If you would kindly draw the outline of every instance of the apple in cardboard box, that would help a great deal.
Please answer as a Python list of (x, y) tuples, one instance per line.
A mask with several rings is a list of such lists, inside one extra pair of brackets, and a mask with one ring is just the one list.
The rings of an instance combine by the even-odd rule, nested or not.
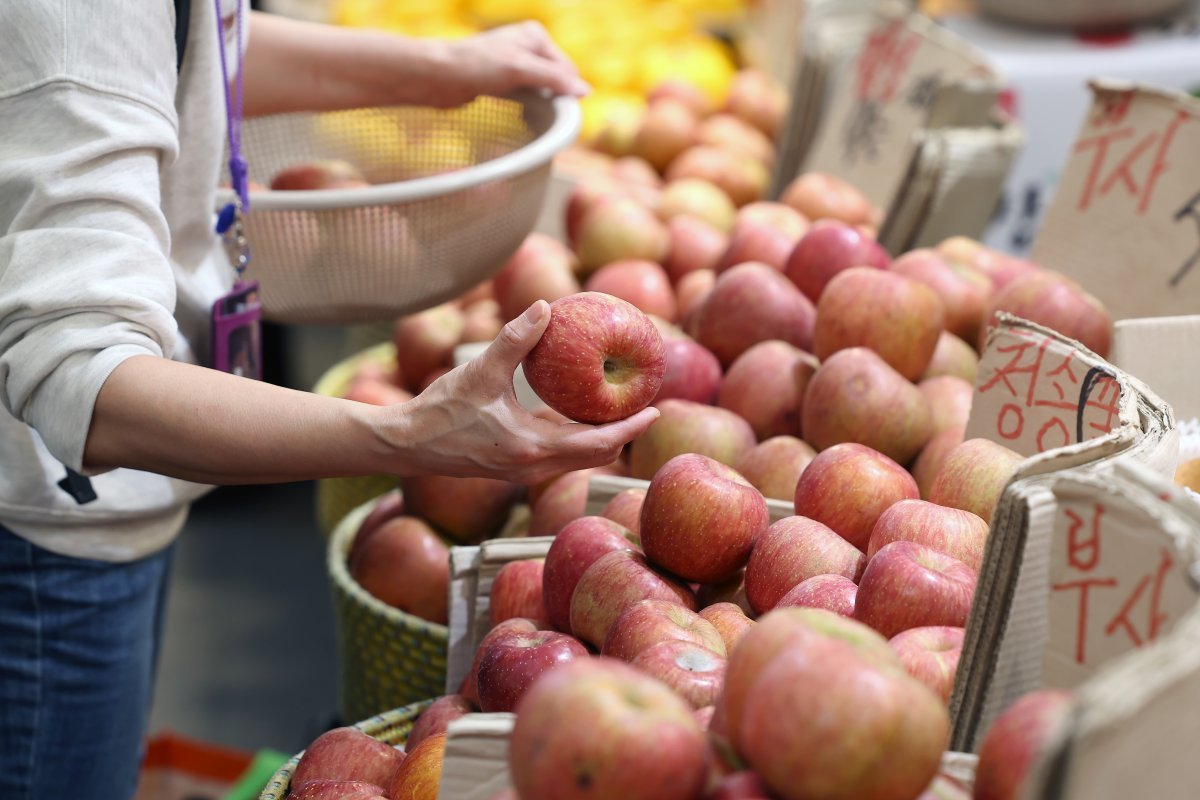
[(733, 226), (737, 211), (726, 193), (709, 181), (693, 178), (687, 178), (669, 182), (662, 191), (656, 211), (665, 223), (678, 216), (689, 216), (702, 220), (716, 229), (727, 234)]
[(790, 501), (794, 500), (796, 486), (803, 472), (815, 457), (816, 453), (808, 443), (793, 436), (777, 436), (762, 441), (735, 463), (734, 468), (739, 472), (767, 498)]
[(881, 270), (888, 269), (890, 258), (880, 244), (857, 228), (839, 221), (825, 219), (817, 221), (797, 243), (787, 261), (785, 273), (795, 286), (813, 303), (818, 302), (827, 284), (840, 272), (856, 267), (871, 267)]
[(643, 488), (631, 488), (622, 491), (615, 495), (605, 506), (601, 511), (600, 516), (617, 523), (637, 535), (640, 529), (640, 515), (646, 492)]
[[(1004, 311), (1024, 319), (1043, 325), (1080, 342), (1102, 358), (1106, 358), (1111, 348), (1113, 336), (1113, 322), (1107, 310), (1099, 300), (1087, 292), (1076, 282), (1059, 273), (1048, 270), (1032, 270), (1016, 277), (995, 295), (985, 317), (985, 326), (990, 325), (996, 312)], [(981, 350), (986, 337), (985, 330), (980, 336)]]
[(630, 153), (643, 159), (660, 172), (664, 171), (679, 155), (695, 143), (697, 139), (698, 118), (686, 104), (672, 98), (664, 97), (651, 104), (642, 116), (641, 123), (631, 143)]
[(694, 340), (681, 338), (664, 341), (665, 370), (662, 383), (652, 404), (656, 405), (664, 400), (677, 399), (710, 405), (716, 400), (723, 377), (720, 363), (712, 353)]
[(550, 307), (550, 320), (541, 338), (523, 361), (524, 374), (531, 388), (548, 406), (571, 419), (594, 424), (623, 419), (646, 407), (658, 392), (666, 368), (661, 336), (650, 319), (631, 304), (611, 296), (594, 292), (585, 292), (555, 301)]
[(711, 705), (718, 700), (723, 686), (726, 663), (725, 656), (692, 642), (667, 639), (639, 653), (631, 662), (633, 666), (658, 679), (671, 688), (695, 709)]
[(543, 581), (544, 559), (523, 559), (504, 564), (494, 578), (489, 596), (489, 610), (490, 622), (493, 627), (506, 619), (527, 618), (540, 623), (550, 624), (543, 600)]
[(1023, 786), (1042, 752), (1055, 735), (1058, 728), (1066, 722), (1072, 703), (1072, 694), (1061, 689), (1043, 689), (1026, 695), (1015, 702), (998, 717), (986, 733), (979, 751), (979, 761), (975, 778), (975, 800), (1019, 800), (1024, 797)]
[(917, 483), (922, 499), (929, 499), (933, 484), (946, 458), (952, 450), (964, 441), (965, 426), (945, 431), (934, 436), (922, 449), (910, 467), (910, 471)]
[(862, 192), (845, 180), (827, 173), (806, 172), (794, 179), (783, 191), (780, 201), (812, 221), (827, 220), (838, 221), (850, 226), (879, 224), (878, 214)]
[(625, 609), (610, 628), (601, 648), (601, 654), (625, 661), (631, 661), (644, 651), (664, 641), (677, 640), (693, 643), (723, 655), (726, 651), (724, 641), (716, 628), (699, 614), (672, 601), (648, 599), (637, 602)]
[(736, 414), (727, 410), (688, 401), (671, 399), (662, 401), (655, 406), (661, 414), (643, 434), (633, 441), (630, 450), (630, 470), (632, 477), (644, 480), (651, 480), (661, 467), (676, 456), (691, 453), (703, 455), (730, 466), (752, 449), (756, 442), (754, 432), (746, 421)]
[(761, 493), (732, 468), (700, 454), (688, 453), (674, 457), (658, 470), (651, 481), (643, 504), (639, 532), (644, 552), (650, 561), (689, 581), (710, 584), (727, 580), (745, 565), (755, 541), (768, 525), (769, 515), (766, 502)]
[(1006, 485), (1023, 459), (1018, 453), (987, 439), (978, 438), (962, 442), (947, 453), (928, 494), (931, 502), (972, 512), (989, 523)]
[(851, 543), (820, 522), (801, 516), (793, 516), (776, 521), (757, 539), (747, 567), (745, 581), (747, 596), (756, 613), (763, 614), (774, 608), (781, 598), (801, 583), (817, 575), (840, 574), (854, 582), (861, 575), (866, 563), (864, 554)]
[(935, 292), (923, 284), (895, 273), (868, 267), (852, 267), (834, 275), (820, 296), (813, 336), (813, 353), (822, 361), (838, 351), (854, 347), (868, 347), (908, 380), (915, 380), (927, 369), (942, 329), (943, 312), (941, 302)]
[(520, 699), (534, 682), (544, 674), (574, 660), (589, 657), (588, 649), (575, 638), (567, 634), (555, 631), (538, 630), (534, 632), (513, 632), (495, 637), (480, 647), (481, 651), (476, 677), (476, 687), (481, 709), (484, 713), (513, 711)]
[(973, 385), (978, 374), (979, 357), (972, 345), (944, 330), (940, 336), (929, 364), (922, 376), (922, 380), (945, 375), (962, 378)]
[(753, 157), (742, 152), (709, 145), (696, 145), (682, 152), (667, 168), (665, 176), (669, 182), (689, 178), (703, 179), (716, 185), (739, 207), (761, 199), (769, 188), (770, 174), (767, 166)]
[(814, 576), (805, 580), (791, 589), (775, 604), (775, 608), (783, 608), (790, 607), (823, 609), (847, 618), (853, 618), (858, 588), (854, 581), (840, 574), (823, 574)]
[(666, 227), (652, 211), (640, 202), (624, 196), (614, 196), (591, 203), (579, 221), (576, 248), (583, 274), (590, 274), (606, 264), (625, 259), (638, 259), (661, 262), (668, 253), (670, 237)]
[(801, 431), (803, 438), (820, 451), (841, 443), (858, 443), (876, 450), (902, 465), (910, 462), (933, 435), (932, 422), (927, 400), (918, 389), (869, 349), (857, 347), (839, 351), (825, 360), (809, 382), (802, 411)]
[(726, 654), (732, 653), (733, 649), (748, 630), (752, 628), (755, 624), (738, 605), (728, 602), (717, 602), (702, 608), (698, 615), (711, 624), (716, 629), (722, 640)]
[(716, 355), (724, 366), (728, 366), (755, 344), (769, 340), (781, 340), (805, 350), (811, 349), (815, 313), (812, 303), (799, 292), (779, 273), (767, 265), (758, 263), (744, 263), (722, 272), (702, 304), (695, 312), (695, 338)]
[[(519, 707), (510, 740), (509, 764), (514, 786), (521, 797), (578, 800), (616, 796), (625, 800), (695, 800), (703, 790), (709, 769), (707, 738), (686, 702), (659, 681), (615, 659), (600, 657), (575, 662), (549, 673), (528, 692)], [(580, 720), (588, 723), (564, 726), (563, 720)]]
[(880, 515), (873, 528), (866, 553), (869, 560), (884, 546), (896, 541), (910, 541), (927, 546), (958, 559), (976, 572), (980, 570), (989, 529), (987, 523), (971, 512), (952, 508), (917, 499), (904, 499), (890, 506)]
[(551, 624), (559, 630), (569, 632), (571, 599), (579, 580), (591, 565), (608, 553), (619, 550), (636, 550), (635, 538), (629, 530), (617, 523), (602, 517), (589, 516), (579, 518), (567, 524), (558, 532), (547, 553), (543, 570), (543, 600)]
[(675, 297), (669, 276), (658, 263), (640, 260), (623, 260), (608, 264), (600, 268), (589, 277), (584, 287), (586, 291), (602, 293), (624, 300), (645, 313), (670, 321), (675, 319), (677, 311)]
[(815, 357), (783, 341), (769, 340), (754, 345), (741, 354), (728, 369), (717, 396), (717, 404), (738, 414), (748, 421), (760, 441), (776, 436), (798, 436), (805, 390), (820, 364)]
[[(916, 499), (919, 493), (915, 482), (909, 473), (885, 455), (864, 445), (848, 443), (833, 446), (817, 455), (801, 475), (794, 494), (794, 505), (797, 514), (824, 524), (860, 551), (866, 552), (872, 531), (880, 515), (893, 504), (905, 499)], [(821, 572), (840, 572), (836, 570), (821, 570)]]
[(598, 648), (602, 646), (612, 625), (629, 606), (643, 599), (659, 599), (676, 602), (691, 610), (696, 606), (694, 595), (689, 587), (652, 568), (642, 554), (623, 549), (602, 555), (581, 576), (572, 595), (570, 610), (570, 628), (574, 635)]
[(950, 376), (941, 376), (924, 379), (918, 384), (918, 388), (925, 397), (929, 408), (934, 435), (950, 430), (964, 428), (967, 424), (973, 400), (974, 388), (971, 383), (961, 378)]
[(892, 263), (891, 271), (917, 281), (929, 287), (939, 296), (944, 313), (945, 330), (965, 340), (973, 342), (977, 340), (993, 290), (992, 280), (980, 270), (964, 262), (948, 260), (934, 249), (922, 248), (905, 254)]
[(685, 276), (700, 270), (715, 270), (729, 244), (729, 236), (703, 220), (688, 216), (679, 216), (671, 219), (667, 224), (671, 246), (663, 265), (676, 289)]
[(953, 689), (956, 671), (961, 653), (964, 637), (964, 629), (960, 627), (933, 626), (914, 628), (901, 632), (888, 641), (909, 674), (929, 688), (948, 705)]
[(884, 546), (869, 560), (860, 580), (855, 607), (855, 618), (889, 638), (911, 628), (935, 626), (965, 627), (971, 608), (978, 573), (959, 560), (921, 544), (901, 540)]

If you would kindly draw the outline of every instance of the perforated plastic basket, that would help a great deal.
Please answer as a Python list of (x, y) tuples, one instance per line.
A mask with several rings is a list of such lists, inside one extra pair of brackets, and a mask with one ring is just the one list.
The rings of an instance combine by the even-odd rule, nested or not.
[[(404, 107), (277, 115), (247, 121), (242, 137), (252, 179), (266, 186), (283, 167), (316, 160), (341, 159), (357, 166), (373, 186), (355, 189), (253, 192), (246, 226), (253, 257), (246, 276), (260, 281), (265, 315), (280, 322), (344, 324), (389, 319), (449, 300), (495, 273), (532, 229), (541, 209), (554, 155), (575, 140), (580, 126), (579, 106), (575, 100), (525, 92), (506, 98), (482, 97), (456, 110)], [(218, 204), (232, 200), (230, 190), (220, 190)]]

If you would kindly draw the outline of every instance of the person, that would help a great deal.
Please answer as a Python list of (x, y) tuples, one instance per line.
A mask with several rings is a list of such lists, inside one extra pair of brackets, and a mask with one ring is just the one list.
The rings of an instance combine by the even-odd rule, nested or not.
[(8, 800), (63, 798), (119, 800), (133, 795), (144, 734), (171, 544), (184, 523), (189, 503), (213, 486), (383, 473), (489, 476), (530, 483), (559, 472), (607, 463), (657, 416), (652, 410), (603, 426), (552, 423), (531, 415), (515, 402), (512, 373), (549, 322), (543, 301), (509, 324), (481, 357), (447, 374), (403, 406), (375, 407), (269, 385), (206, 368), (209, 309), (233, 282), (212, 227), (226, 128), (217, 30), (226, 36), (229, 66), (244, 45), (245, 114), (404, 104), (450, 106), (527, 85), (577, 95), (587, 88), (540, 27), (525, 23), (454, 42), (411, 40), (381, 32), (341, 29), (247, 12), (244, 39), (238, 42), (234, 0), (225, 0), (220, 29), (213, 0), (192, 0), (184, 58), (178, 65), (173, 6), (168, 0), (98, 0), (86, 3), (10, 0), (0, 4), (0, 121), (0, 600), (0, 796)]

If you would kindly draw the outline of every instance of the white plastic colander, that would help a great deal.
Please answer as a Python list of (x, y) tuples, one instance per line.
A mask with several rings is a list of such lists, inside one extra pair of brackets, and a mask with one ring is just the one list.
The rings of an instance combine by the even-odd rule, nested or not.
[[(524, 91), (507, 98), (482, 97), (461, 108), (394, 107), (320, 113), (286, 114), (247, 120), (242, 136), (251, 179), (265, 185), (284, 167), (315, 160), (342, 159), (356, 166), (373, 185), (356, 189), (253, 192), (245, 226), (253, 255), (245, 277), (260, 281), (265, 316), (278, 322), (347, 324), (387, 320), (447, 301), (494, 274), (532, 230), (541, 209), (554, 155), (576, 140), (580, 127), (580, 110), (576, 100)], [(232, 201), (232, 191), (221, 189), (217, 199), (220, 206)]]

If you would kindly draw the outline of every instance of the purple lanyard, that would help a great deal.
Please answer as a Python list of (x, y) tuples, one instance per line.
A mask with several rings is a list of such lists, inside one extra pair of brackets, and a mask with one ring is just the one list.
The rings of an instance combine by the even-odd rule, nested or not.
[(240, 277), (250, 259), (249, 247), (245, 237), (242, 222), (244, 214), (250, 207), (247, 164), (241, 152), (241, 135), (243, 111), (243, 79), (244, 73), (242, 61), (243, 17), (243, 0), (237, 0), (236, 23), (237, 68), (235, 93), (231, 97), (226, 58), (225, 41), (221, 0), (215, 0), (217, 36), (227, 115), (227, 133), (230, 159), (228, 164), (235, 201), (221, 209), (217, 220), (216, 232), (224, 237), (231, 262)]

